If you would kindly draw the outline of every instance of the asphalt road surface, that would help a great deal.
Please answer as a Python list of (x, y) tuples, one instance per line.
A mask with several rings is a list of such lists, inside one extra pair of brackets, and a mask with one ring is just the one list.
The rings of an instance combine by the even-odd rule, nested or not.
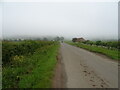
[(118, 88), (118, 63), (110, 59), (98, 54), (93, 53), (83, 49), (73, 46), (63, 43), (61, 43), (61, 52), (62, 60), (62, 64), (64, 64), (64, 70), (66, 74), (65, 74), (66, 76), (64, 77), (66, 81), (66, 87), (69, 88)]

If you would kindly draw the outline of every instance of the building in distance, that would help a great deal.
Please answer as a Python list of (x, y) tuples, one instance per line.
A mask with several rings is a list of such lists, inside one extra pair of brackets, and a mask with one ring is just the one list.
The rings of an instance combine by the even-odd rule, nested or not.
[(82, 42), (87, 41), (85, 39), (81, 37), (82, 38), (73, 38), (72, 41), (75, 42)]

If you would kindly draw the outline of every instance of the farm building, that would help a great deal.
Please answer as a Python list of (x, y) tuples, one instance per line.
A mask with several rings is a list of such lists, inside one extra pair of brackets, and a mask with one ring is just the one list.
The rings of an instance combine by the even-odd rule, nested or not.
[(82, 38), (73, 38), (72, 41), (75, 42), (80, 42), (87, 41), (85, 39), (81, 37)]

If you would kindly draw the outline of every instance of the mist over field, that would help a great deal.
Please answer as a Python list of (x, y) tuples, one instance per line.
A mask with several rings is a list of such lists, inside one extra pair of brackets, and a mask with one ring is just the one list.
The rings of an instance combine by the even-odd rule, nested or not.
[(52, 3), (38, 2), (32, 2), (34, 3), (26, 2), (5, 2), (1, 4), (0, 3), (0, 8), (2, 5), (2, 9), (0, 9), (0, 11), (3, 10), (3, 12), (1, 12), (3, 17), (2, 22), (0, 22), (1, 25), (2, 23), (2, 32), (3, 38), (37, 38), (62, 36), (66, 38), (66, 39), (70, 39), (76, 37), (83, 37), (86, 39), (94, 40), (95, 39), (110, 40), (114, 40), (118, 39), (118, 6), (117, 2), (81, 2), (77, 3), (77, 2), (72, 3), (68, 2), (62, 3), (64, 2), (59, 3), (51, 2)]
[(1, 0), (0, 3), (0, 64), (0, 76), (1, 82), (0, 89), (15, 88), (92, 88), (118, 88), (118, 63), (120, 59), (119, 52), (120, 54), (120, 43), (118, 40), (118, 35), (120, 32), (118, 32), (118, 18), (120, 19), (118, 15), (119, 11), (118, 8), (118, 0)]

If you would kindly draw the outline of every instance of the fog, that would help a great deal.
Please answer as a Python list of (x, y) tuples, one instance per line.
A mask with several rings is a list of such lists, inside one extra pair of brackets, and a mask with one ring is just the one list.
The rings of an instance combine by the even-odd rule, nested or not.
[(0, 8), (2, 5), (2, 8), (3, 12), (0, 12), (1, 13), (0, 17), (2, 17), (2, 22), (0, 22), (1, 25), (2, 23), (2, 32), (3, 38), (18, 37), (16, 38), (23, 37), (38, 37), (53, 36), (51, 37), (58, 36), (62, 36), (70, 39), (74, 37), (82, 37), (86, 39), (118, 39), (118, 6), (117, 2), (69, 2), (18, 2), (5, 2), (1, 4), (0, 3)]

